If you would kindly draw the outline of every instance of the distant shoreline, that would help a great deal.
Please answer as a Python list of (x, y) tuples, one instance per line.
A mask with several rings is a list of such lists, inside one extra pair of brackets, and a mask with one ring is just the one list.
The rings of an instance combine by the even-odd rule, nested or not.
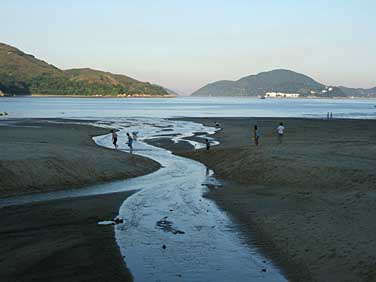
[(6, 95), (0, 96), (0, 98), (15, 98), (20, 97), (27, 98), (31, 97), (36, 98), (41, 98), (45, 97), (54, 98), (175, 98), (179, 96), (173, 95), (147, 95), (127, 96), (122, 96), (102, 95), (63, 95), (43, 94), (33, 94), (31, 95)]
[(188, 96), (186, 97), (205, 98), (250, 98), (264, 100), (297, 100), (301, 99), (308, 100), (327, 99), (334, 100), (356, 100), (363, 99), (376, 100), (376, 97), (311, 97), (313, 96), (307, 97), (300, 97), (296, 98), (286, 97), (269, 97), (264, 99), (256, 96), (249, 96), (239, 95), (237, 96)]
[(115, 95), (61, 95), (45, 94), (47, 95), (39, 94), (34, 94), (30, 95), (23, 95), (23, 97), (58, 97), (77, 98), (174, 98), (178, 96), (172, 95), (131, 95), (127, 96), (119, 95), (113, 96)]
[(182, 97), (187, 98), (185, 97), (200, 98), (244, 98), (249, 99), (272, 100), (297, 100), (301, 99), (308, 100), (316, 100), (320, 99), (333, 100), (359, 100), (363, 99), (372, 100), (376, 100), (376, 97), (310, 97), (288, 98), (270, 98), (262, 99), (258, 97), (250, 96), (194, 96), (186, 95), (182, 96), (174, 95), (160, 95), (126, 96), (117, 96), (105, 95), (101, 96), (91, 95), (68, 95), (38, 94), (34, 94), (30, 95), (26, 95), (0, 96), (0, 98), (21, 98), (19, 97), (28, 98), (30, 97), (35, 98), (106, 98), (129, 98), (133, 99), (140, 98), (175, 98)]

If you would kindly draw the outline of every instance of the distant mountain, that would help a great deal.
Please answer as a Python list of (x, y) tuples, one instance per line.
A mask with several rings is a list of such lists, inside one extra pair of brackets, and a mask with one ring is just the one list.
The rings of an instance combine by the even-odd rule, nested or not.
[(346, 97), (350, 95), (339, 87), (330, 86), (326, 86), (303, 74), (288, 70), (280, 69), (274, 70), (244, 77), (236, 81), (232, 81), (224, 80), (215, 82), (207, 85), (201, 88), (192, 94), (192, 96), (263, 96), (268, 92), (291, 93), (295, 93), (299, 94), (303, 97), (313, 96), (316, 97)]
[(356, 88), (350, 88), (342, 86), (339, 86), (339, 87), (347, 96), (352, 97), (371, 97), (375, 98), (376, 96), (376, 87), (370, 89)]
[(177, 92), (168, 88), (164, 88), (167, 92), (169, 94), (175, 96), (179, 96), (181, 95)]
[(182, 95), (177, 92), (171, 89), (161, 86), (157, 84), (153, 84), (159, 87), (162, 87), (169, 95), (174, 96), (179, 96)]
[(169, 95), (163, 87), (151, 84), (147, 82), (141, 82), (127, 76), (100, 71), (87, 68), (79, 69), (62, 70), (52, 65), (47, 63), (6, 44), (0, 43), (0, 94), (13, 95), (47, 94), (52, 95), (122, 95), (126, 96), (129, 95), (162, 95), (160, 96)]

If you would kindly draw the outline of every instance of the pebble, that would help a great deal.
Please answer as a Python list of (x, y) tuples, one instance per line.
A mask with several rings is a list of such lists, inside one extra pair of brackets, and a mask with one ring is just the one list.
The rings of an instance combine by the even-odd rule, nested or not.
[(123, 219), (115, 218), (114, 220), (115, 224), (119, 224), (124, 222), (124, 220)]

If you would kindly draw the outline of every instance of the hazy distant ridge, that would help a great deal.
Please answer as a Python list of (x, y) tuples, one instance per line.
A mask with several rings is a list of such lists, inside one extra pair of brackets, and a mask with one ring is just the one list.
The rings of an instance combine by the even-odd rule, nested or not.
[(360, 88), (352, 88), (341, 86), (338, 87), (348, 96), (361, 97), (376, 97), (376, 87), (368, 89)]
[(235, 81), (224, 80), (211, 83), (201, 88), (192, 94), (192, 96), (262, 96), (269, 92), (294, 93), (299, 94), (303, 97), (347, 97), (351, 96), (360, 97), (376, 97), (376, 87), (371, 89), (356, 89), (341, 87), (327, 86), (316, 81), (308, 76), (289, 70), (277, 69), (272, 71), (262, 72), (256, 75), (247, 76)]
[(52, 65), (47, 63), (6, 44), (0, 43), (0, 94), (13, 95), (47, 94), (54, 95), (113, 95), (115, 96), (120, 94), (127, 95), (169, 95), (163, 87), (145, 82), (141, 82), (127, 76), (123, 75), (100, 71), (87, 68), (77, 69), (62, 70)]

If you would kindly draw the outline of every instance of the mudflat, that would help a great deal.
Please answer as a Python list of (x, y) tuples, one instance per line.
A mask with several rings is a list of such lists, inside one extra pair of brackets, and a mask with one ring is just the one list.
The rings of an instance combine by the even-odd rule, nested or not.
[(49, 120), (27, 119), (7, 122), (3, 121), (0, 127), (0, 197), (78, 187), (113, 180), (124, 179), (146, 174), (158, 169), (160, 165), (156, 162), (140, 156), (127, 154), (122, 152), (100, 147), (95, 144), (91, 137), (110, 133), (109, 130), (83, 124), (75, 124), (68, 120)]
[[(255, 244), (280, 266), (291, 281), (376, 281), (376, 120), (327, 120), (305, 119), (269, 118), (191, 118), (190, 120), (212, 126), (216, 120), (223, 129), (214, 136), (222, 143), (209, 151), (203, 150), (174, 149), (175, 153), (202, 162), (215, 171), (216, 176), (224, 181), (224, 187), (210, 190), (207, 196), (212, 199), (238, 222), (251, 244)], [(256, 147), (252, 139), (252, 129), (255, 124), (259, 126), (261, 134), (260, 146)], [(278, 142), (276, 129), (280, 122), (284, 123), (286, 129), (282, 144)]]

